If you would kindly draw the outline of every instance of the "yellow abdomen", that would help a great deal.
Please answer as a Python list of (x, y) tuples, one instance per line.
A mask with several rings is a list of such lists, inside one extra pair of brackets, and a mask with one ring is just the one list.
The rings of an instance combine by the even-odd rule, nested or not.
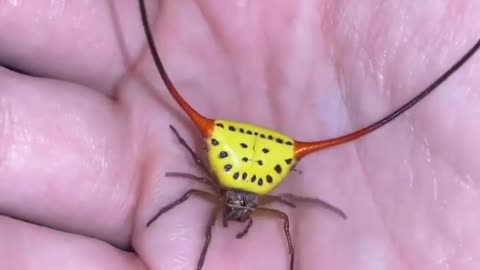
[(216, 120), (214, 126), (211, 137), (207, 138), (208, 150), (208, 156), (209, 162), (214, 173), (222, 186), (254, 193), (262, 195), (268, 193), (280, 183), (288, 174), (295, 163), (294, 152), (293, 139), (275, 131), (245, 123), (236, 122), (224, 120)]

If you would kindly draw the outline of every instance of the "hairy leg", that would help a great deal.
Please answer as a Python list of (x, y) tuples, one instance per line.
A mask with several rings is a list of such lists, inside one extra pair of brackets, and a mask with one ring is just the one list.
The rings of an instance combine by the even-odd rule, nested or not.
[[(344, 219), (347, 218), (346, 214), (339, 208), (327, 202), (317, 198), (302, 196), (297, 195), (288, 193), (277, 195), (265, 195), (266, 201), (261, 203), (265, 204), (273, 202), (279, 202), (287, 205), (291, 207), (296, 207), (296, 203), (311, 204), (322, 207), (328, 210), (333, 212), (338, 215)], [(294, 200), (294, 203), (290, 202)]]
[(213, 194), (210, 193), (202, 190), (195, 189), (191, 189), (186, 192), (179, 198), (171, 203), (160, 209), (158, 213), (147, 222), (147, 227), (151, 225), (159, 216), (165, 213), (189, 199), (191, 195), (196, 195), (213, 201), (218, 200), (218, 197)]
[(181, 136), (177, 130), (173, 125), (169, 125), (170, 128), (182, 146), (184, 146), (190, 154), (196, 165), (197, 164), (208, 176), (209, 174), (210, 177), (211, 173), (209, 169), (195, 152), (188, 144), (185, 139)]
[(220, 191), (220, 189), (216, 182), (211, 181), (209, 178), (201, 176), (197, 176), (193, 174), (181, 172), (167, 172), (165, 175), (165, 176), (170, 177), (175, 177), (184, 178), (198, 182), (202, 183), (207, 185), (218, 192)]
[(290, 255), (290, 265), (289, 270), (293, 270), (294, 264), (295, 254), (292, 240), (291, 239), (289, 221), (288, 215), (281, 211), (275, 209), (267, 208), (257, 208), (256, 212), (272, 215), (283, 220), (284, 224), (283, 225), (284, 233), (286, 238), (289, 251)]
[(204, 264), (206, 257), (207, 252), (211, 241), (212, 235), (212, 229), (215, 223), (218, 214), (223, 208), (222, 206), (218, 206), (213, 210), (212, 211), (206, 228), (205, 235), (205, 240), (199, 260), (197, 264), (197, 270), (201, 270)]
[(236, 235), (236, 238), (239, 239), (246, 235), (251, 227), (253, 223), (253, 218), (250, 216), (247, 222), (247, 224), (245, 228), (241, 232)]

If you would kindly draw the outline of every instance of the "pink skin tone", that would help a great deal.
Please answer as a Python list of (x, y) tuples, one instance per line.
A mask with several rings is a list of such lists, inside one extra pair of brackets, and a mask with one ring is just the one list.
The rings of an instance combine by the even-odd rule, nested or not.
[[(180, 196), (188, 188), (202, 186), (187, 180), (163, 177), (167, 170), (200, 173), (168, 128), (171, 123), (201, 152), (201, 136), (168, 94), (155, 69), (141, 27), (137, 1), (6, 1), (0, 1), (0, 62), (43, 77), (30, 77), (0, 67), (0, 269), (194, 269), (203, 243), (205, 226), (212, 204), (194, 198), (158, 219), (149, 229), (144, 225), (161, 207)], [(202, 1), (146, 1), (159, 50), (171, 77), (184, 97), (207, 117), (247, 121), (279, 130), (300, 140), (317, 140), (344, 134), (380, 118), (423, 89), (471, 47), (480, 35), (479, 0), (407, 1), (293, 1), (289, 0), (245, 1)], [(394, 122), (360, 140), (310, 155), (297, 166), (301, 173), (292, 173), (275, 191), (322, 198), (346, 211), (347, 221), (321, 209), (302, 207), (292, 210), (277, 206), (290, 214), (297, 258), (296, 270), (431, 269), (478, 269), (480, 265), (480, 221), (477, 209), (480, 202), (480, 139), (480, 53), (428, 98)], [(216, 224), (204, 269), (288, 269), (288, 254), (280, 220), (256, 215), (251, 232), (239, 241), (233, 237), (245, 225), (232, 222), (227, 230)], [(123, 251), (131, 243), (137, 254)]]

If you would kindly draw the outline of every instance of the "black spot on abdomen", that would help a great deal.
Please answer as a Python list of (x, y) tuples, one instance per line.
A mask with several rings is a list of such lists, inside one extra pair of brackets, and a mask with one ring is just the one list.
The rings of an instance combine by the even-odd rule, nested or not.
[(282, 168), (278, 163), (277, 165), (275, 165), (274, 169), (279, 175), (282, 171)]
[(261, 186), (263, 185), (263, 180), (264, 179), (260, 178), (258, 180), (258, 185)]
[(266, 180), (268, 183), (272, 183), (273, 182), (273, 178), (269, 175), (266, 176)]

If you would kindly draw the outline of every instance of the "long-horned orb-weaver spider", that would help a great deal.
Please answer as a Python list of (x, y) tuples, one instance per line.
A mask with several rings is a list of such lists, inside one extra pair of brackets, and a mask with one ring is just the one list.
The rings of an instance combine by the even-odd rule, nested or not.
[(305, 156), (325, 148), (349, 142), (370, 133), (391, 121), (412, 107), (429, 94), (465, 63), (476, 51), (480, 45), (480, 40), (459, 60), (449, 69), (424, 90), (393, 112), (370, 125), (343, 136), (326, 140), (310, 142), (297, 141), (276, 131), (250, 124), (225, 120), (214, 120), (204, 117), (189, 105), (178, 92), (168, 76), (158, 54), (148, 22), (144, 0), (139, 0), (143, 26), (155, 64), (168, 91), (178, 104), (197, 127), (207, 144), (209, 168), (203, 162), (179, 134), (173, 126), (169, 126), (178, 140), (188, 151), (198, 166), (209, 176), (201, 177), (185, 173), (167, 173), (166, 176), (184, 177), (201, 182), (209, 186), (215, 193), (205, 191), (197, 189), (190, 189), (179, 198), (161, 209), (147, 224), (147, 227), (161, 215), (184, 202), (193, 195), (208, 199), (217, 205), (209, 218), (204, 243), (197, 266), (197, 270), (202, 268), (211, 239), (211, 231), (219, 213), (223, 213), (223, 225), (226, 226), (229, 221), (247, 222), (245, 228), (235, 236), (240, 238), (246, 235), (253, 223), (252, 215), (259, 212), (279, 217), (284, 221), (284, 230), (290, 255), (290, 270), (294, 268), (294, 250), (289, 230), (289, 217), (283, 212), (275, 209), (263, 207), (268, 203), (279, 202), (291, 207), (296, 207), (296, 203), (308, 203), (320, 206), (332, 211), (341, 217), (346, 218), (344, 212), (332, 205), (317, 198), (302, 197), (291, 194), (273, 195), (269, 194), (276, 186), (284, 180), (297, 162)]

